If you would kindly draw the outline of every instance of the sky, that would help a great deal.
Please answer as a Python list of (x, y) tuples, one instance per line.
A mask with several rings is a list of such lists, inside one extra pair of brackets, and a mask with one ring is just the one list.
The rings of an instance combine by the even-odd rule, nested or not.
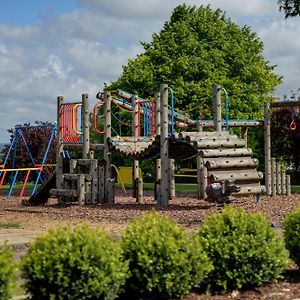
[[(134, 58), (143, 50), (139, 41), (151, 41), (152, 33), (160, 31), (164, 23), (168, 20), (174, 8), (184, 2), (176, 0), (20, 0), (0, 0), (0, 118), (0, 144), (9, 142), (8, 129), (25, 122), (44, 121), (56, 122), (56, 96), (63, 95), (67, 101), (79, 101), (82, 93), (88, 93), (92, 104), (96, 102), (95, 96), (98, 91), (103, 89), (103, 85), (117, 79), (122, 71), (122, 66), (127, 64), (128, 58)], [(278, 11), (277, 1), (271, 0), (184, 0), (189, 5), (210, 4), (213, 9), (221, 8), (230, 19), (241, 26), (249, 25), (264, 43), (264, 56), (270, 65), (277, 65), (275, 71), (284, 77), (283, 82), (276, 91), (275, 96), (282, 96), (300, 88), (300, 17), (285, 19), (283, 13)]]

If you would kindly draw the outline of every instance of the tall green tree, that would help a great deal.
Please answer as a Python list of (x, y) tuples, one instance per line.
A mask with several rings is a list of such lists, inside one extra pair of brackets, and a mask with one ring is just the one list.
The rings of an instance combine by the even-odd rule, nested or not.
[(300, 0), (280, 0), (278, 1), (279, 5), (279, 9), (285, 13), (285, 16), (286, 18), (296, 16), (300, 16)]
[(255, 118), (262, 117), (263, 103), (267, 98), (268, 93), (273, 92), (275, 88), (281, 81), (281, 77), (275, 74), (274, 70), (275, 66), (271, 66), (263, 57), (263, 43), (248, 26), (240, 27), (229, 19), (220, 9), (214, 11), (208, 6), (193, 7), (185, 5), (180, 5), (174, 9), (169, 21), (165, 23), (161, 32), (153, 34), (151, 43), (141, 42), (145, 51), (134, 59), (130, 59), (127, 65), (123, 67), (123, 74), (106, 89), (113, 89), (120, 88), (144, 97), (152, 96), (158, 90), (161, 83), (166, 83), (175, 91), (175, 109), (181, 111), (190, 111), (190, 116), (199, 119), (200, 113), (200, 107), (205, 108), (204, 117), (209, 119), (212, 115), (212, 83), (221, 84), (227, 91), (229, 95), (229, 118)]

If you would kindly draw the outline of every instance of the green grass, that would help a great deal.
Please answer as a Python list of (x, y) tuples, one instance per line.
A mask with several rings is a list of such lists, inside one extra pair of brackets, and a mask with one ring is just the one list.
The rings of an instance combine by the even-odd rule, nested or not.
[(294, 193), (300, 193), (300, 186), (292, 186), (291, 188), (291, 192)]
[(0, 229), (16, 228), (20, 228), (21, 227), (20, 223), (16, 222), (0, 222)]
[[(180, 183), (176, 183), (175, 188), (177, 193), (178, 192), (185, 192), (190, 193), (197, 192), (197, 184), (190, 184)], [(145, 183), (143, 184), (144, 190), (154, 190), (154, 184), (152, 183)], [(125, 184), (125, 188), (127, 189), (131, 189), (131, 184)], [(121, 184), (117, 183), (116, 182), (116, 187), (120, 189), (122, 188)]]

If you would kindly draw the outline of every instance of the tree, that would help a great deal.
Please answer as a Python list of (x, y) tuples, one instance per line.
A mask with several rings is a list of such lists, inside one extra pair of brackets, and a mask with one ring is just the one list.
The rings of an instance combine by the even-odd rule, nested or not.
[(154, 33), (150, 43), (142, 42), (145, 51), (134, 59), (130, 59), (127, 65), (123, 67), (123, 72), (119, 78), (109, 86), (106, 90), (120, 88), (144, 97), (153, 96), (154, 92), (158, 90), (161, 83), (166, 83), (175, 91), (175, 110), (190, 111), (190, 116), (199, 119), (200, 113), (205, 118), (212, 118), (212, 83), (221, 84), (229, 92), (229, 118), (255, 118), (262, 117), (263, 111), (263, 102), (267, 99), (267, 95), (272, 92), (281, 81), (281, 77), (274, 73), (275, 66), (271, 66), (262, 56), (263, 44), (257, 36), (248, 26), (240, 27), (234, 23), (218, 8), (215, 12), (208, 6), (192, 7), (185, 5), (180, 5), (174, 9), (170, 19), (164, 25), (162, 30), (158, 33)]
[[(294, 174), (293, 178), (298, 178), (300, 170), (300, 107), (295, 107), (293, 108), (284, 108), (274, 109), (272, 113), (271, 130), (271, 136), (272, 144), (271, 142), (273, 156), (277, 158), (287, 166), (291, 168)], [(295, 91), (297, 92), (292, 91), (290, 96), (285, 96), (285, 101), (300, 101), (300, 91)]]
[(279, 5), (279, 9), (280, 11), (284, 11), (285, 15), (286, 18), (296, 16), (300, 16), (300, 0), (280, 0), (278, 1)]

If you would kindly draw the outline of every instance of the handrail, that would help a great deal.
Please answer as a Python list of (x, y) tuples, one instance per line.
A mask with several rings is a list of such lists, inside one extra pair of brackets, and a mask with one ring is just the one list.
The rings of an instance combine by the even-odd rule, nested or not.
[(72, 128), (75, 133), (79, 135), (83, 135), (83, 132), (78, 131), (76, 128), (76, 116), (77, 110), (79, 106), (83, 106), (82, 105), (80, 102), (79, 104), (75, 104), (72, 109)]
[(34, 170), (41, 171), (43, 170), (43, 167), (30, 167), (32, 168), (28, 167), (30, 168), (12, 168), (4, 169), (0, 169), (0, 172), (7, 172), (22, 171)]
[(103, 105), (104, 105), (104, 102), (102, 101), (100, 101), (96, 103), (93, 110), (94, 118), (94, 127), (95, 131), (99, 133), (100, 134), (104, 135), (105, 133), (104, 131), (100, 131), (97, 127), (97, 110), (98, 106)]

